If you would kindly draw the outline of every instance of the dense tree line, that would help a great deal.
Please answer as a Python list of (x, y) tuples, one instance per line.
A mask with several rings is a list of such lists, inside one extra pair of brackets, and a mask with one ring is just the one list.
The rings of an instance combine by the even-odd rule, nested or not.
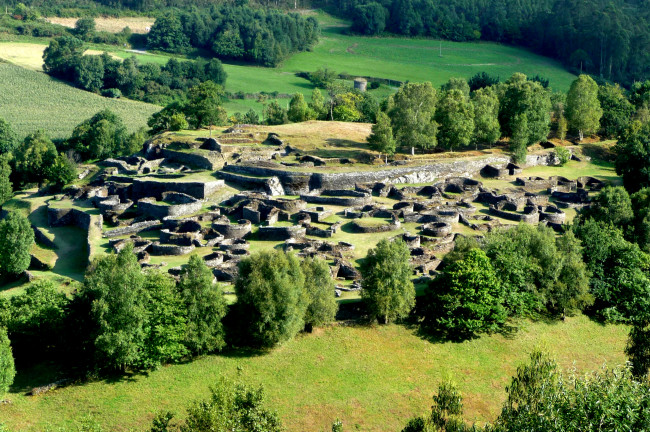
[(74, 83), (77, 87), (109, 97), (125, 96), (129, 98), (162, 105), (184, 98), (189, 89), (207, 81), (224, 86), (227, 76), (220, 61), (216, 59), (206, 60), (182, 61), (172, 58), (163, 66), (151, 63), (140, 64), (135, 56), (122, 61), (114, 58), (106, 53), (102, 55), (84, 55), (85, 48), (82, 40), (72, 36), (65, 36), (52, 40), (43, 55), (45, 72), (55, 77)]
[(439, 2), (428, 0), (338, 0), (334, 8), (337, 13), (353, 19), (352, 30), (363, 34), (376, 35), (385, 31), (406, 36), (426, 36), (457, 41), (485, 40), (526, 46), (544, 55), (559, 59), (575, 71), (586, 72), (614, 81), (630, 85), (634, 82), (647, 79), (650, 72), (650, 51), (649, 10), (646, 2), (635, 0), (617, 0), (613, 2), (601, 0), (549, 0), (516, 2), (485, 0), (447, 0)]
[(196, 9), (180, 13), (169, 13), (157, 18), (147, 37), (147, 45), (151, 49), (173, 52), (184, 52), (190, 47), (204, 49), (222, 59), (242, 60), (267, 66), (275, 66), (292, 54), (309, 49), (316, 43), (320, 32), (318, 22), (312, 17), (304, 18), (298, 14), (285, 14), (274, 10), (256, 9), (246, 5), (224, 4), (206, 9)]

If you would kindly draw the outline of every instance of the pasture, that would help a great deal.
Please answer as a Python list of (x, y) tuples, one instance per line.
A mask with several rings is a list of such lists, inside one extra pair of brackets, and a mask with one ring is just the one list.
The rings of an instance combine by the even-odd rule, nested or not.
[(623, 352), (627, 331), (625, 326), (602, 326), (583, 316), (576, 316), (561, 322), (517, 322), (518, 331), (514, 336), (492, 335), (461, 343), (432, 343), (417, 336), (413, 330), (399, 325), (373, 327), (363, 326), (334, 326), (303, 335), (268, 353), (240, 350), (200, 358), (190, 363), (165, 366), (146, 375), (135, 375), (123, 379), (91, 382), (83, 385), (73, 385), (36, 397), (24, 395), (30, 388), (57, 379), (51, 370), (26, 370), (19, 373), (8, 397), (12, 403), (0, 405), (0, 417), (11, 430), (32, 431), (73, 427), (82, 419), (91, 417), (108, 431), (147, 430), (156, 411), (171, 410), (182, 418), (186, 404), (208, 395), (208, 386), (216, 381), (219, 375), (235, 376), (240, 368), (242, 376), (247, 382), (264, 385), (270, 406), (278, 411), (288, 431), (327, 431), (333, 420), (340, 417), (346, 430), (379, 431), (401, 430), (409, 417), (428, 413), (432, 397), (441, 379), (450, 378), (457, 382), (464, 396), (466, 419), (481, 422), (494, 420), (506, 395), (504, 390), (516, 368), (534, 348), (541, 347), (550, 351), (563, 368), (574, 368), (580, 373), (592, 371), (606, 363), (612, 367), (625, 361)]
[(103, 109), (109, 109), (120, 115), (131, 132), (146, 125), (147, 119), (161, 107), (153, 105), (124, 99), (110, 99), (72, 87), (45, 74), (7, 63), (0, 62), (0, 116), (10, 123), (20, 137), (40, 129), (45, 130), (53, 138), (68, 138), (76, 125)]

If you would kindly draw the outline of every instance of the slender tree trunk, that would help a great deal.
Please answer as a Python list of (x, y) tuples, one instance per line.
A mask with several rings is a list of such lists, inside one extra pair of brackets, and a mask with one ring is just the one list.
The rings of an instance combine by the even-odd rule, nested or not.
[(579, 141), (582, 142), (583, 140), (583, 134), (582, 130), (579, 130)]

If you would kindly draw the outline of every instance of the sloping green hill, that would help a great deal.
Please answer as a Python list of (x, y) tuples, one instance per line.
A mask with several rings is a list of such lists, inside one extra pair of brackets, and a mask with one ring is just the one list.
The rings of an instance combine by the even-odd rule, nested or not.
[(20, 137), (42, 128), (53, 138), (65, 138), (69, 136), (76, 125), (103, 109), (108, 108), (121, 116), (130, 130), (135, 130), (146, 125), (147, 117), (162, 108), (154, 105), (126, 100), (110, 99), (74, 88), (67, 84), (53, 79), (45, 74), (0, 61), (0, 116), (10, 123)]

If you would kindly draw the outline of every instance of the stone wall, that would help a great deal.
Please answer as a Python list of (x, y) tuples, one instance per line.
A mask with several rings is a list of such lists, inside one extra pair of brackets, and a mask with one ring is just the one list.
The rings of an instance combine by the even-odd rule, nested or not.
[[(286, 171), (278, 167), (265, 167), (250, 165), (229, 165), (224, 167), (223, 171), (266, 177), (277, 176), (281, 182), (287, 194), (305, 194), (312, 190), (335, 189), (346, 189), (353, 188), (355, 184), (374, 183), (425, 183), (453, 177), (471, 177), (477, 174), (488, 164), (498, 167), (505, 167), (512, 161), (508, 155), (495, 155), (485, 157), (453, 161), (446, 161), (419, 166), (396, 167), (391, 169), (386, 169), (336, 173), (317, 173)], [(552, 151), (539, 154), (528, 155), (525, 166), (552, 165), (558, 163)]]
[(169, 216), (176, 217), (193, 214), (201, 210), (202, 206), (202, 202), (189, 195), (177, 192), (166, 192), (162, 194), (163, 201), (156, 201), (150, 198), (145, 198), (138, 201), (138, 210), (145, 215), (159, 220)]
[(163, 193), (168, 192), (177, 192), (186, 194), (198, 199), (205, 199), (224, 185), (224, 181), (220, 180), (208, 181), (204, 182), (196, 181), (180, 182), (158, 181), (151, 179), (134, 179), (131, 189), (131, 195), (133, 200), (138, 200), (145, 198), (152, 197), (158, 199), (162, 198)]
[(306, 230), (303, 226), (275, 227), (271, 226), (269, 227), (260, 227), (257, 234), (258, 239), (263, 240), (276, 240), (274, 241), (283, 240), (301, 238), (306, 235)]
[(224, 166), (225, 161), (223, 157), (220, 153), (206, 150), (193, 150), (192, 152), (174, 151), (176, 150), (162, 149), (162, 156), (172, 161), (191, 166), (196, 168), (210, 170), (212, 171), (220, 169)]
[(92, 215), (81, 210), (73, 208), (53, 208), (48, 205), (47, 213), (48, 225), (55, 227), (74, 225), (86, 231), (86, 245), (87, 249), (86, 264), (88, 264), (94, 253), (93, 246), (93, 238), (101, 236), (103, 227), (103, 219), (101, 215)]
[(162, 228), (163, 224), (156, 220), (152, 221), (147, 221), (139, 222), (126, 226), (117, 228), (104, 232), (103, 236), (107, 238), (117, 237), (125, 235), (129, 235), (138, 233), (143, 231), (154, 230)]

